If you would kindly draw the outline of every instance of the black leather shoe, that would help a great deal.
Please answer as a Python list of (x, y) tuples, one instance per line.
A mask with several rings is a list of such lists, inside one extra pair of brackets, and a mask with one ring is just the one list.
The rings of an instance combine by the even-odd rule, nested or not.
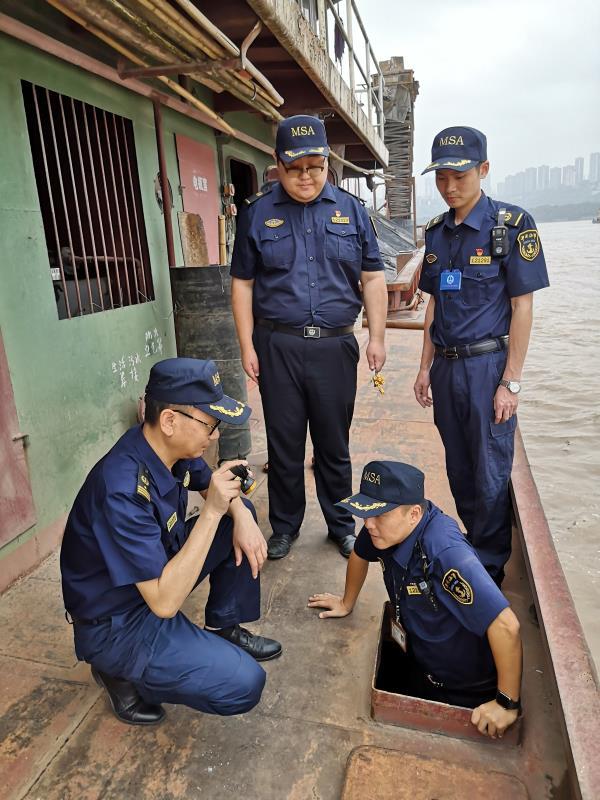
[(346, 558), (349, 558), (354, 549), (354, 545), (356, 540), (356, 536), (350, 534), (342, 538), (336, 538), (329, 536), (328, 538), (332, 540), (337, 546), (342, 556)]
[(273, 560), (281, 559), (289, 554), (293, 541), (298, 537), (285, 534), (271, 536), (267, 544), (268, 559)]
[(266, 661), (279, 657), (282, 652), (282, 646), (278, 641), (253, 634), (249, 631), (239, 625), (214, 631), (215, 634), (238, 646), (250, 655), (257, 661)]
[(107, 692), (112, 709), (116, 717), (125, 724), (147, 726), (160, 724), (167, 715), (161, 705), (145, 703), (131, 682), (110, 676), (96, 669), (92, 665), (91, 669), (92, 675), (96, 683)]

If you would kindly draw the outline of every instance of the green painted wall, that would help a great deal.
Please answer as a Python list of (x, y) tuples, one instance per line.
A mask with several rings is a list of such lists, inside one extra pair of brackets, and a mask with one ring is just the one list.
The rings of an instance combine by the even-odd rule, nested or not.
[[(0, 549), (0, 559), (67, 511), (88, 470), (135, 419), (137, 398), (142, 394), (150, 367), (158, 359), (176, 354), (163, 218), (154, 197), (154, 178), (158, 169), (152, 102), (0, 34), (0, 127), (3, 133), (0, 154), (0, 239), (2, 246), (0, 265), (0, 327), (8, 360), (21, 432), (28, 433), (27, 455), (38, 524)], [(156, 300), (142, 305), (65, 320), (58, 320), (31, 156), (20, 83), (23, 79), (127, 117), (133, 121), (142, 199)], [(165, 108), (164, 121), (167, 168), (174, 195), (173, 225), (177, 263), (183, 263), (176, 212), (182, 209), (174, 134), (180, 133), (215, 147), (215, 131)], [(271, 127), (248, 114), (231, 115), (238, 127), (264, 141), (272, 141)], [(259, 178), (270, 157), (237, 142), (230, 147), (232, 153), (256, 163)], [(123, 382), (119, 362), (125, 360)], [(149, 336), (150, 356), (145, 354)]]

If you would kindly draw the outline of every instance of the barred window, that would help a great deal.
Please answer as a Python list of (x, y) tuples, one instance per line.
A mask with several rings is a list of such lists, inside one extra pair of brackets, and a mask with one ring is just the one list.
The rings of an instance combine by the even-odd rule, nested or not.
[(125, 118), (28, 82), (21, 81), (34, 169), (59, 320), (147, 302), (154, 299), (149, 255), (142, 209), (132, 121)]

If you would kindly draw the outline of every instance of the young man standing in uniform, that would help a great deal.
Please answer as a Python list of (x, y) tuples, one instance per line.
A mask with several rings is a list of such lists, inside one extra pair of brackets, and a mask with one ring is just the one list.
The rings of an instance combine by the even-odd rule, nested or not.
[[(211, 441), (218, 439), (218, 423), (243, 424), (251, 411), (246, 405), (224, 395), (214, 362), (174, 357), (153, 365), (146, 390), (145, 424), (131, 428), (90, 472), (70, 512), (61, 548), (61, 568), (64, 603), (74, 627), (75, 648), (78, 658), (91, 664), (94, 679), (107, 690), (113, 711), (121, 721), (136, 725), (153, 725), (165, 718), (161, 702), (180, 703), (204, 712), (225, 715), (244, 713), (258, 703), (266, 678), (257, 662), (280, 656), (280, 643), (252, 634), (238, 624), (260, 618), (260, 584), (258, 574), (266, 556), (266, 543), (258, 527), (252, 504), (240, 498), (240, 480), (229, 469), (246, 462), (228, 462), (213, 473), (201, 457)], [(210, 590), (205, 612), (205, 629), (195, 626), (180, 610), (187, 596), (209, 574)], [(206, 499), (201, 514), (186, 521), (188, 489), (200, 491)]]
[(343, 597), (327, 593), (310, 596), (308, 606), (328, 609), (318, 615), (322, 618), (346, 616), (352, 612), (368, 571), (369, 562), (379, 560), (392, 607), (391, 637), (405, 653), (403, 679), (405, 694), (474, 709), (471, 720), (481, 733), (493, 737), (500, 736), (516, 720), (520, 709), (520, 690), (522, 667), (522, 651), (518, 621), (504, 596), (486, 571), (454, 521), (424, 497), (424, 474), (408, 464), (384, 461), (368, 463), (364, 470), (359, 493), (342, 501), (341, 505), (365, 520), (348, 565)]
[(279, 179), (268, 191), (251, 197), (239, 218), (231, 268), (233, 309), (245, 373), (259, 383), (267, 430), (269, 473), (269, 513), (273, 533), (268, 545), (268, 557), (275, 560), (286, 556), (299, 533), (305, 510), (304, 467), (307, 423), (314, 448), (314, 465), (317, 494), (327, 525), (328, 535), (348, 558), (355, 540), (353, 516), (334, 505), (338, 499), (351, 491), (349, 432), (354, 408), (359, 348), (352, 329), (363, 302), (368, 316), (369, 340), (366, 353), (370, 369), (380, 371), (385, 361), (384, 339), (387, 305), (384, 269), (368, 214), (357, 198), (327, 182), (329, 150), (323, 121), (311, 116), (294, 116), (281, 122), (277, 131), (276, 151)]
[(435, 171), (437, 188), (451, 210), (432, 219), (426, 227), (426, 252), (419, 287), (430, 295), (425, 318), (423, 347), (419, 372), (414, 387), (417, 402), (424, 408), (433, 405), (435, 422), (444, 444), (449, 483), (468, 538), (491, 575), (500, 585), (511, 549), (511, 522), (508, 484), (512, 468), (517, 406), (532, 322), (533, 292), (549, 285), (545, 261), (534, 220), (520, 208), (489, 199), (481, 190), (481, 181), (489, 172), (486, 137), (475, 128), (453, 127), (443, 130), (433, 139), (432, 162), (423, 172)]

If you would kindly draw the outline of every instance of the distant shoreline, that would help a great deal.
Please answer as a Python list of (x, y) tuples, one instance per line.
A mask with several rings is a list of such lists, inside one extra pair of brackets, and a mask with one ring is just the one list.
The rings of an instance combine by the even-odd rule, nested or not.
[(589, 220), (591, 224), (592, 218), (597, 214), (600, 208), (600, 197), (598, 202), (587, 202), (563, 205), (544, 205), (527, 209), (531, 214), (536, 222), (549, 222), (568, 221)]
[[(600, 195), (597, 200), (592, 202), (587, 201), (579, 203), (558, 205), (548, 204), (535, 207), (531, 207), (527, 206), (526, 209), (531, 215), (537, 223), (544, 222), (576, 221), (587, 220), (591, 222), (592, 218), (596, 216), (600, 210)], [(426, 224), (429, 219), (436, 214), (442, 213), (448, 209), (436, 210), (438, 211), (428, 212), (430, 215), (423, 219), (419, 219), (418, 225)]]

